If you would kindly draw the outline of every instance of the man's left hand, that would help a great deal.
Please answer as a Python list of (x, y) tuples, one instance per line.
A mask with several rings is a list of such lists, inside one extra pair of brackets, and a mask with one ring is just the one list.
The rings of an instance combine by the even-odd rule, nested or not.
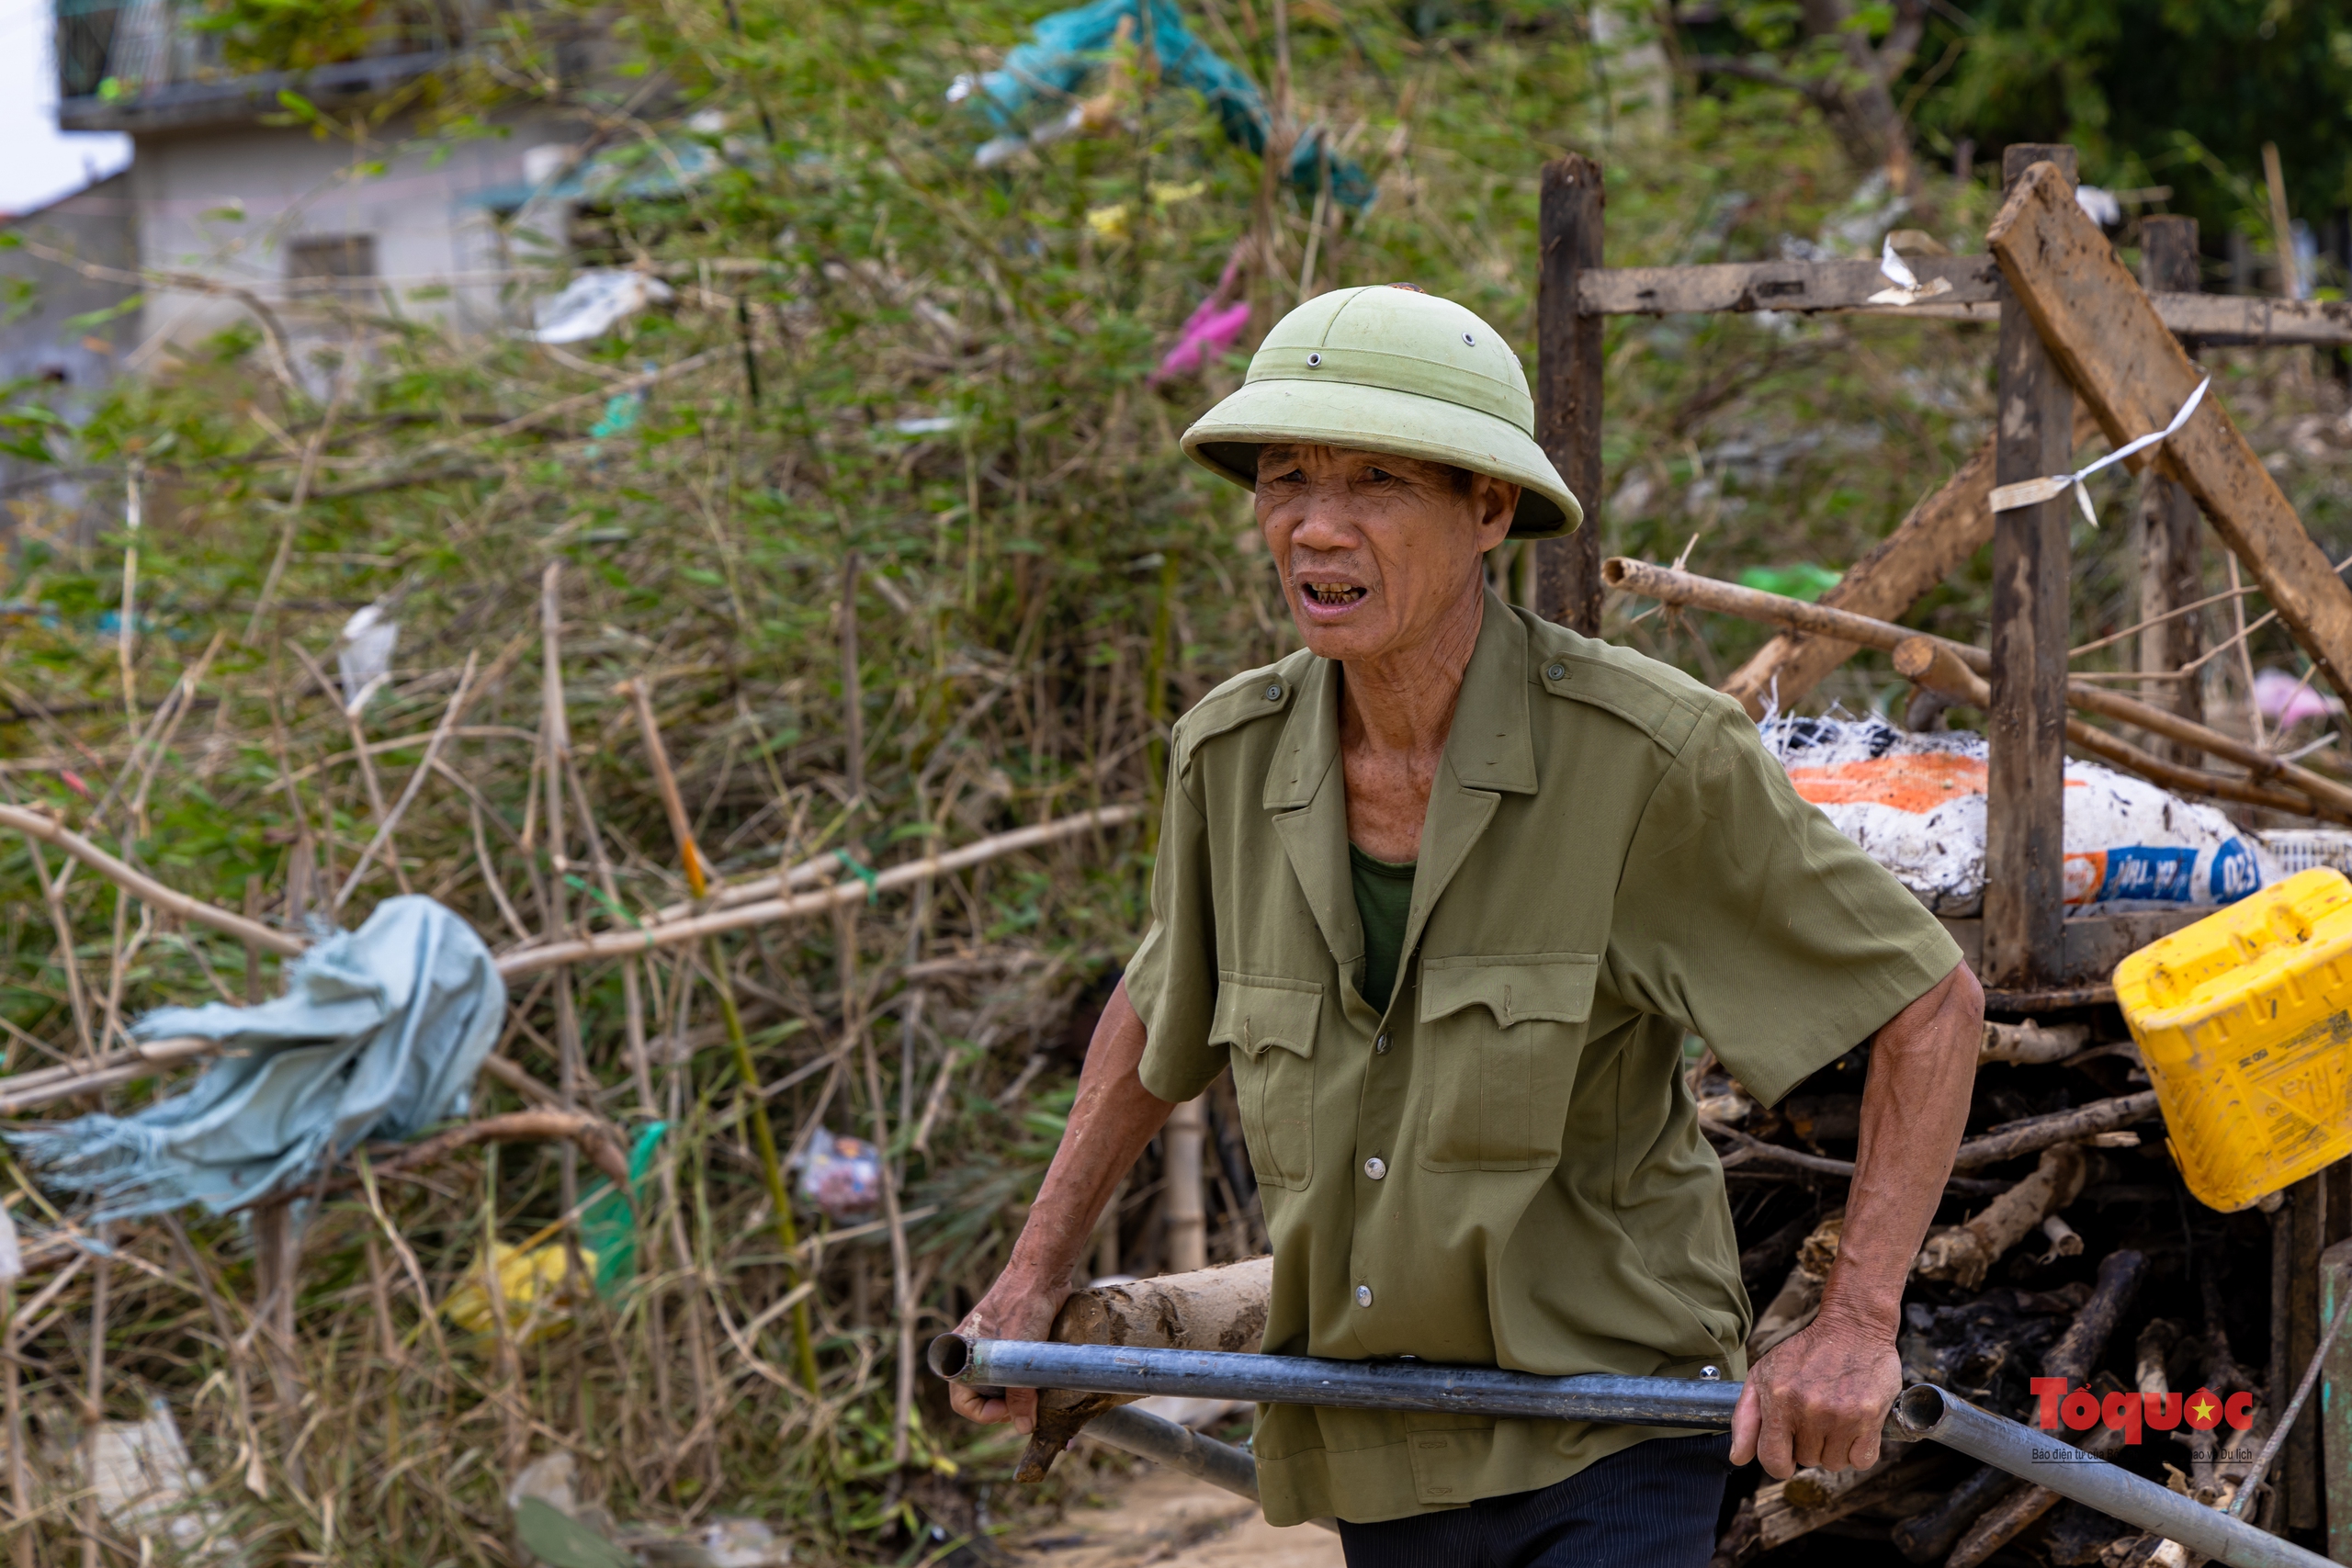
[(1802, 1466), (1838, 1470), (1867, 1467), (1878, 1461), (1883, 1419), (1903, 1385), (1893, 1329), (1825, 1315), (1768, 1353), (1753, 1366), (1733, 1416), (1731, 1462), (1736, 1466), (1758, 1458), (1769, 1475), (1784, 1481)]

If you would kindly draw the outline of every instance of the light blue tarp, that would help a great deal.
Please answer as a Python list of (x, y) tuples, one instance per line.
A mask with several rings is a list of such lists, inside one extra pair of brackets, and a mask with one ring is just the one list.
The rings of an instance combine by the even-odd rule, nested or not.
[[(1035, 40), (1010, 50), (1001, 68), (978, 77), (973, 100), (1000, 130), (1010, 130), (1042, 95), (1062, 105), (1076, 96), (1088, 75), (1102, 66), (1123, 19), (1129, 21), (1139, 42), (1144, 31), (1143, 0), (1098, 0), (1045, 17), (1034, 27)], [(1191, 35), (1173, 0), (1149, 0), (1149, 38), (1164, 80), (1200, 92), (1216, 112), (1227, 139), (1261, 156), (1267, 142), (1271, 119), (1261, 95), (1249, 77)], [(1359, 213), (1370, 208), (1377, 190), (1358, 164), (1329, 155), (1319, 126), (1303, 132), (1293, 148), (1284, 178), (1310, 195), (1320, 189), (1328, 170), (1333, 199)]]
[(219, 1214), (276, 1196), (296, 1196), (329, 1165), (369, 1138), (407, 1139), (467, 1108), (469, 1087), (502, 1028), (507, 997), (491, 953), (466, 921), (429, 897), (409, 896), (383, 901), (358, 931), (332, 934), (289, 963), (286, 995), (249, 1008), (220, 1003), (150, 1011), (130, 1028), (138, 1041), (198, 1036), (220, 1041), (227, 1054), (209, 1064), (188, 1089), (128, 1116), (93, 1115), (9, 1134), (9, 1141), (51, 1183), (94, 1198), (93, 1222), (155, 1213), (195, 1203)]

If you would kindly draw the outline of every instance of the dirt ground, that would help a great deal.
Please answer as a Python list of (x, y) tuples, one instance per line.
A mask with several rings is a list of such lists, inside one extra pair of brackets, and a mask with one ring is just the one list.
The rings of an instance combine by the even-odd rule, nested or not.
[(1057, 1523), (1008, 1543), (1012, 1561), (1027, 1568), (1141, 1568), (1144, 1564), (1178, 1563), (1195, 1568), (1343, 1568), (1337, 1534), (1312, 1525), (1278, 1529), (1266, 1524), (1252, 1504), (1192, 1478), (1146, 1463), (1125, 1478), (1102, 1477), (1098, 1494), (1109, 1506), (1072, 1506)]

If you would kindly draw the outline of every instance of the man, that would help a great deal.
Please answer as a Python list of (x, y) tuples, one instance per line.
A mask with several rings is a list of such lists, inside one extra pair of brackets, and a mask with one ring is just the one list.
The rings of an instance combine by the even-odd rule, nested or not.
[[(1068, 1130), (1005, 1271), (963, 1325), (982, 1337), (1043, 1337), (1104, 1201), (1170, 1111), (1230, 1066), (1274, 1250), (1268, 1353), (1747, 1381), (1729, 1438), (1605, 1425), (1278, 1406), (1262, 1409), (1254, 1443), (1265, 1516), (1277, 1525), (1336, 1516), (1350, 1563), (1699, 1565), (1709, 1556), (1729, 1457), (1785, 1478), (1797, 1465), (1866, 1466), (1895, 1393), (1900, 1294), (1964, 1128), (1983, 998), (1951, 940), (1905, 890), (1798, 797), (1737, 706), (1666, 666), (1509, 609), (1486, 591), (1482, 555), (1510, 536), (1547, 538), (1577, 526), (1581, 510), (1532, 438), (1532, 407), (1516, 355), (1478, 316), (1404, 285), (1327, 293), (1275, 326), (1238, 389), (1185, 434), (1186, 453), (1255, 493), (1256, 511), (1306, 649), (1221, 685), (1176, 726), (1149, 928), (1095, 1034)], [(1747, 1369), (1749, 1319), (1723, 1181), (1680, 1071), (1693, 1033), (1767, 1103), (1864, 1039), (1873, 1043), (1841, 1250), (1814, 1324)], [(1035, 1394), (956, 1390), (959, 1412), (1030, 1429)]]

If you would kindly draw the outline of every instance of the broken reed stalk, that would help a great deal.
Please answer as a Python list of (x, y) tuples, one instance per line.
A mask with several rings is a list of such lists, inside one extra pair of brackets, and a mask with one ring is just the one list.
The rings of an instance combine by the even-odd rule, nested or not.
[[(548, 858), (547, 935), (551, 942), (571, 934), (568, 889), (571, 872), (564, 811), (565, 775), (572, 758), (563, 674), (561, 637), (561, 562), (552, 561), (542, 573), (540, 602), (542, 652), (541, 781), (545, 789)], [(559, 1091), (566, 1106), (577, 1106), (583, 1062), (571, 973), (567, 969), (554, 979)], [(559, 1179), (562, 1208), (570, 1213), (578, 1203), (577, 1150), (566, 1145), (559, 1150)], [(576, 1231), (568, 1229), (566, 1244), (573, 1269), (584, 1275), (584, 1264), (577, 1255)]]
[(358, 886), (376, 855), (386, 847), (399, 823), (431, 773), (452, 728), (461, 716), (469, 699), (478, 661), (478, 652), (469, 652), (460, 674), (457, 690), (428, 742), (424, 756), (388, 814), (382, 819), (331, 904), (331, 912), (339, 912)]
[[(707, 941), (707, 964), (750, 1116), (777, 1238), (785, 1252), (787, 1291), (799, 1283), (800, 1270), (795, 1259), (799, 1244), (784, 1169), (756, 1066), (734, 994), (730, 973), (713, 936)], [(692, 897), (699, 902), (709, 891), (691, 825), (651, 705), (650, 682), (641, 679), (623, 683), (633, 704), (647, 753), (671, 825)], [(793, 1304), (791, 1321), (796, 1376), (813, 1398), (820, 1389), (807, 1302), (805, 1297)]]
[[(1901, 643), (1924, 635), (1881, 620), (1625, 558), (1612, 558), (1602, 566), (1607, 585), (1675, 605), (1733, 615), (1749, 620), (1830, 637), (1892, 654)], [(2142, 728), (2246, 768), (2258, 777), (2284, 784), (2309, 799), (2298, 813), (2352, 822), (2352, 788), (2276, 756), (2261, 748), (2080, 678), (2070, 678), (2064, 698), (2070, 706)], [(1964, 668), (1982, 677), (1991, 674), (1991, 656), (1985, 649), (1935, 638)]]

